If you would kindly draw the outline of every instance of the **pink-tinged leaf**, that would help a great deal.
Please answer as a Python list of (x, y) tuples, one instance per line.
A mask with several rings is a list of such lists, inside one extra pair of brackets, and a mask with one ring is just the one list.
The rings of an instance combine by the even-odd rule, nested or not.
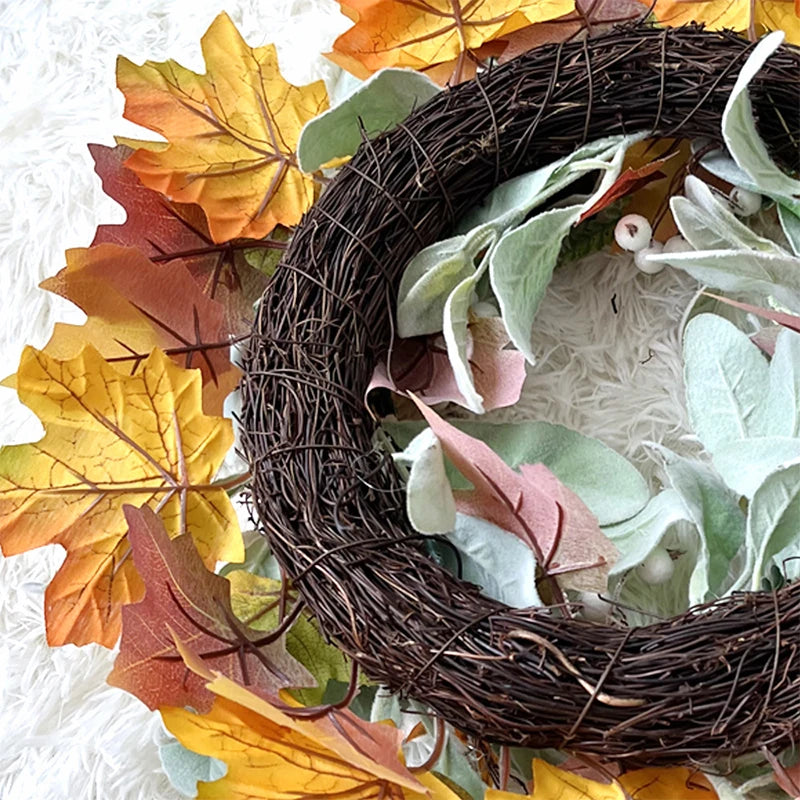
[(778, 335), (781, 329), (775, 326), (768, 326), (761, 329), (750, 336), (750, 340), (760, 348), (765, 354), (771, 358), (774, 356)]
[(605, 537), (588, 508), (543, 465), (523, 465), (519, 474), (510, 467), (484, 443), (456, 429), (412, 395), (413, 400), (441, 443), (445, 453), (452, 463), (473, 486), (472, 490), (454, 492), (457, 508), (463, 513), (484, 519), (516, 535), (531, 548), (544, 575), (558, 575), (559, 586), (590, 591), (605, 591), (607, 587), (607, 574), (617, 555), (614, 545)]
[(125, 505), (124, 509), (134, 564), (145, 584), (146, 592), (143, 601), (122, 608), (122, 637), (119, 654), (107, 682), (135, 695), (151, 709), (166, 706), (190, 706), (203, 713), (211, 708), (213, 697), (201, 678), (187, 672), (181, 656), (174, 647), (174, 636), (186, 642), (208, 667), (268, 699), (277, 698), (280, 688), (314, 686), (313, 676), (286, 652), (282, 635), (269, 642), (269, 634), (253, 630), (237, 620), (231, 608), (229, 581), (205, 569), (190, 536), (184, 534), (171, 541), (160, 520), (150, 508)]
[[(386, 361), (378, 363), (366, 392), (366, 398), (373, 389), (386, 388), (399, 394), (413, 392), (428, 405), (451, 401), (468, 408), (465, 398), (458, 388), (447, 354), (443, 337), (440, 335), (399, 340), (392, 351), (391, 361), (392, 377), (388, 375)], [(483, 318), (470, 325), (472, 340), (471, 366), (476, 390), (481, 396), (486, 410), (510, 406), (518, 402), (526, 375), (524, 355), (517, 351), (504, 349), (510, 340), (500, 318)]]
[(726, 304), (746, 312), (774, 322), (795, 332), (800, 333), (800, 317), (787, 313), (764, 308), (737, 301), (708, 292), (704, 292), (705, 295)]
[(666, 178), (666, 174), (659, 169), (671, 156), (664, 158), (655, 160), (636, 169), (630, 167), (623, 172), (600, 198), (587, 210), (582, 213), (578, 221), (582, 222), (606, 208), (619, 199), (632, 194), (652, 182)]

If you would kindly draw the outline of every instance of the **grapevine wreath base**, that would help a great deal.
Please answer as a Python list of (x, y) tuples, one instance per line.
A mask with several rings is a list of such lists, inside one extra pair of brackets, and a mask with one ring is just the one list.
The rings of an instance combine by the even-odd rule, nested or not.
[[(556, 159), (598, 136), (650, 130), (656, 136), (719, 139), (721, 114), (737, 74), (754, 46), (734, 36), (689, 28), (660, 30), (636, 26), (593, 40), (540, 48), (475, 80), (439, 94), (392, 131), (364, 145), (307, 214), (261, 302), (247, 356), (243, 400), (244, 446), (254, 472), (253, 501), (272, 549), (324, 631), (345, 649), (370, 677), (417, 698), (466, 733), (495, 743), (566, 749), (622, 762), (625, 766), (685, 763), (707, 765), (763, 748), (777, 753), (800, 736), (800, 585), (774, 592), (740, 594), (643, 628), (595, 625), (547, 608), (513, 609), (488, 599), (435, 564), (406, 520), (403, 488), (390, 459), (371, 446), (374, 423), (361, 399), (377, 357), (390, 341), (396, 289), (403, 267), (417, 251), (446, 234), (462, 213), (502, 181)], [(800, 51), (784, 46), (771, 57), (749, 88), (761, 134), (776, 159), (793, 170), (800, 166)]]

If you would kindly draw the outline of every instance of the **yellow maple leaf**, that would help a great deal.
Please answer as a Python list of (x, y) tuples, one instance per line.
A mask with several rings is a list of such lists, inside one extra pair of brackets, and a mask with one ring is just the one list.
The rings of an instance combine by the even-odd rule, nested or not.
[(274, 44), (250, 49), (228, 16), (222, 13), (214, 21), (201, 41), (207, 72), (201, 76), (172, 61), (136, 65), (121, 56), (117, 63), (117, 82), (126, 99), (125, 117), (165, 136), (170, 145), (133, 143), (138, 148), (126, 163), (145, 185), (179, 202), (199, 204), (207, 215), (211, 236), (217, 243), (241, 236), (263, 238), (279, 224), (294, 226), (315, 199), (315, 182), (299, 170), (294, 152), (302, 125), (328, 107), (327, 93), (322, 80), (299, 88), (286, 83), (280, 74)]
[[(615, 783), (601, 783), (551, 765), (539, 759), (533, 759), (533, 792), (527, 796), (532, 800), (625, 800), (632, 797), (638, 800), (718, 800), (717, 795), (707, 780), (700, 774), (683, 767), (669, 768), (649, 768), (633, 771), (620, 776)], [(486, 791), (485, 800), (520, 800), (520, 795), (492, 789)]]
[(202, 716), (181, 708), (162, 708), (161, 713), (167, 729), (189, 750), (223, 760), (228, 766), (226, 775), (218, 781), (198, 784), (198, 800), (284, 800), (340, 797), (344, 800), (368, 800), (379, 797), (390, 800), (459, 800), (458, 795), (430, 773), (412, 775), (404, 765), (400, 749), (403, 734), (391, 725), (363, 721), (347, 710), (337, 710), (316, 719), (292, 716), (272, 703), (206, 666), (187, 646), (176, 639), (176, 645), (188, 668), (208, 681), (206, 687), (218, 696), (210, 712)]
[(752, 25), (767, 30), (784, 30), (787, 35), (787, 41), (796, 44), (800, 44), (800, 3), (795, 0), (756, 0), (755, 4), (751, 4), (751, 0), (696, 0), (692, 3), (685, 0), (657, 0), (652, 10), (656, 18), (661, 24), (675, 27), (693, 22), (701, 23), (711, 30), (731, 29), (745, 33)]
[(485, 43), (537, 22), (555, 19), (574, 10), (575, 0), (437, 0), (340, 0), (342, 11), (357, 24), (338, 37), (328, 58), (359, 77), (365, 78), (382, 67), (408, 67), (419, 70), (463, 57), (466, 52), (476, 50)]
[(44, 604), (49, 644), (100, 642), (110, 648), (120, 636), (120, 606), (142, 599), (143, 585), (133, 566), (122, 505), (150, 505), (158, 512), (171, 537), (190, 532), (204, 562), (212, 569), (218, 560), (242, 561), (244, 553), (237, 517), (223, 485), (213, 485), (213, 477), (234, 440), (230, 420), (201, 413), (201, 377), (199, 371), (181, 369), (155, 349), (134, 376), (122, 375), (89, 346), (72, 359), (60, 361), (29, 346), (23, 353), (16, 377), (19, 397), (42, 420), (46, 435), (39, 442), (0, 449), (0, 550), (10, 556), (53, 542), (67, 549), (66, 559), (47, 588)]

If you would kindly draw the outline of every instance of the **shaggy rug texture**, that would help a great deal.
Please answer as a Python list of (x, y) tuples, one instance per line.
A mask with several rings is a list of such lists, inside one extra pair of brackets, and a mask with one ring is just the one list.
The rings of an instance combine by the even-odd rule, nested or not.
[[(348, 24), (333, 0), (232, 0), (222, 7), (221, 0), (10, 0), (0, 4), (0, 151), (4, 191), (0, 195), (0, 265), (2, 269), (0, 374), (14, 373), (24, 344), (44, 345), (56, 320), (81, 322), (82, 312), (36, 286), (63, 266), (65, 248), (88, 246), (98, 222), (122, 222), (125, 212), (103, 194), (85, 143), (113, 144), (113, 134), (141, 136), (141, 131), (122, 119), (122, 96), (115, 90), (114, 63), (119, 53), (137, 62), (173, 58), (200, 72), (204, 69), (198, 41), (216, 14), (226, 9), (251, 45), (276, 42), (284, 75), (297, 84), (322, 76), (333, 82), (337, 71), (319, 55)], [(105, 684), (115, 653), (98, 646), (48, 648), (43, 627), (43, 590), (64, 556), (60, 547), (48, 547), (0, 562), (0, 799), (85, 800), (96, 798), (167, 800), (181, 796), (170, 786), (159, 763), (158, 744), (164, 736), (159, 718), (134, 698)], [(541, 362), (529, 377), (521, 406), (499, 416), (547, 419), (593, 434), (635, 461), (657, 485), (659, 469), (641, 443), (647, 440), (665, 441), (671, 448), (691, 448), (684, 419), (679, 348), (679, 320), (697, 287), (691, 279), (667, 271), (656, 277), (640, 274), (626, 257), (598, 254), (558, 272), (536, 328)], [(2, 444), (37, 440), (43, 431), (38, 422), (7, 389), (1, 389)]]

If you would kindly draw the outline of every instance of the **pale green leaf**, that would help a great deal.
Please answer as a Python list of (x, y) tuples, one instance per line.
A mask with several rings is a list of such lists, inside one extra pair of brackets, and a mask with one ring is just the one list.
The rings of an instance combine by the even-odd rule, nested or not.
[(363, 141), (362, 132), (370, 139), (382, 132), (392, 129), (418, 107), (441, 91), (440, 87), (423, 74), (409, 69), (388, 68), (379, 71), (355, 89), (353, 93), (336, 106), (309, 121), (302, 129), (298, 142), (297, 152), (300, 169), (308, 173), (313, 172), (334, 159), (353, 155)]
[(458, 550), (461, 555), (462, 579), (480, 587), (484, 595), (516, 608), (524, 608), (542, 605), (536, 589), (536, 561), (532, 550), (516, 536), (484, 520), (458, 513), (456, 517), (455, 530), (444, 535)]
[[(493, 423), (477, 421), (450, 420), (451, 424), (468, 435), (483, 441), (510, 466), (515, 469), (522, 464), (541, 463), (548, 467), (565, 486), (577, 494), (602, 525), (610, 525), (632, 517), (644, 507), (650, 497), (646, 481), (631, 463), (598, 440), (590, 438), (562, 426), (540, 421), (528, 421), (516, 423)], [(425, 426), (424, 422), (385, 422), (382, 426), (400, 448), (405, 447)], [(447, 472), (454, 489), (470, 488), (469, 483), (447, 462)]]
[(401, 453), (395, 455), (395, 460), (410, 465), (406, 486), (406, 506), (408, 519), (414, 529), (424, 534), (442, 534), (453, 530), (456, 522), (456, 513), (454, 496), (445, 470), (443, 451), (438, 439), (430, 428), (426, 428), (415, 437)]
[(692, 427), (707, 450), (713, 454), (722, 445), (730, 441), (758, 435), (759, 407), (765, 397), (770, 367), (758, 348), (748, 337), (729, 322), (713, 314), (700, 314), (687, 325), (684, 338), (684, 372), (688, 412)]
[(665, 470), (673, 488), (681, 496), (689, 516), (699, 535), (699, 546), (696, 565), (691, 577), (689, 587), (689, 598), (692, 605), (714, 599), (725, 594), (734, 582), (742, 565), (738, 557), (745, 538), (745, 516), (738, 503), (738, 498), (708, 465), (681, 457), (663, 448), (658, 449), (666, 458)]
[(720, 446), (713, 456), (714, 466), (727, 485), (741, 495), (751, 498), (758, 488), (771, 473), (790, 464), (800, 461), (800, 438), (772, 436), (733, 440)]
[(531, 364), (535, 363), (531, 340), (533, 322), (556, 265), (562, 242), (580, 215), (582, 207), (578, 205), (547, 211), (537, 215), (519, 227), (505, 233), (496, 246), (490, 260), (489, 273), (493, 290), (499, 304), (503, 320), (512, 342)]
[(610, 571), (610, 575), (619, 575), (641, 564), (660, 543), (669, 529), (679, 522), (690, 521), (688, 511), (679, 493), (667, 488), (651, 499), (641, 511), (630, 519), (612, 526), (604, 527), (603, 531), (619, 550), (619, 558)]
[(794, 210), (786, 205), (779, 203), (777, 207), (779, 219), (785, 236), (796, 256), (800, 256), (800, 215), (800, 210)]
[(198, 754), (186, 749), (177, 739), (171, 739), (159, 746), (159, 758), (163, 769), (173, 787), (179, 792), (187, 797), (192, 798), (197, 796), (197, 783), (201, 781), (206, 782), (213, 782), (223, 777), (227, 771), (227, 766), (224, 762), (212, 757)]
[(800, 555), (800, 470), (800, 464), (793, 464), (777, 471), (768, 476), (754, 494), (749, 506), (747, 522), (748, 563), (742, 580), (738, 582), (735, 588), (742, 588), (749, 576), (750, 589), (756, 591), (761, 589), (762, 578), (779, 552), (782, 560), (788, 557)]
[(775, 351), (770, 363), (769, 372), (769, 386), (760, 416), (759, 431), (763, 436), (776, 436), (795, 437), (800, 436), (800, 334), (785, 328), (780, 333), (776, 341)]
[(775, 198), (783, 196), (790, 198), (800, 196), (800, 182), (783, 173), (772, 160), (767, 149), (756, 128), (752, 107), (747, 87), (772, 53), (784, 42), (785, 34), (781, 31), (774, 31), (761, 39), (745, 62), (727, 102), (722, 118), (722, 135), (729, 152), (740, 168), (748, 174), (761, 192)]

